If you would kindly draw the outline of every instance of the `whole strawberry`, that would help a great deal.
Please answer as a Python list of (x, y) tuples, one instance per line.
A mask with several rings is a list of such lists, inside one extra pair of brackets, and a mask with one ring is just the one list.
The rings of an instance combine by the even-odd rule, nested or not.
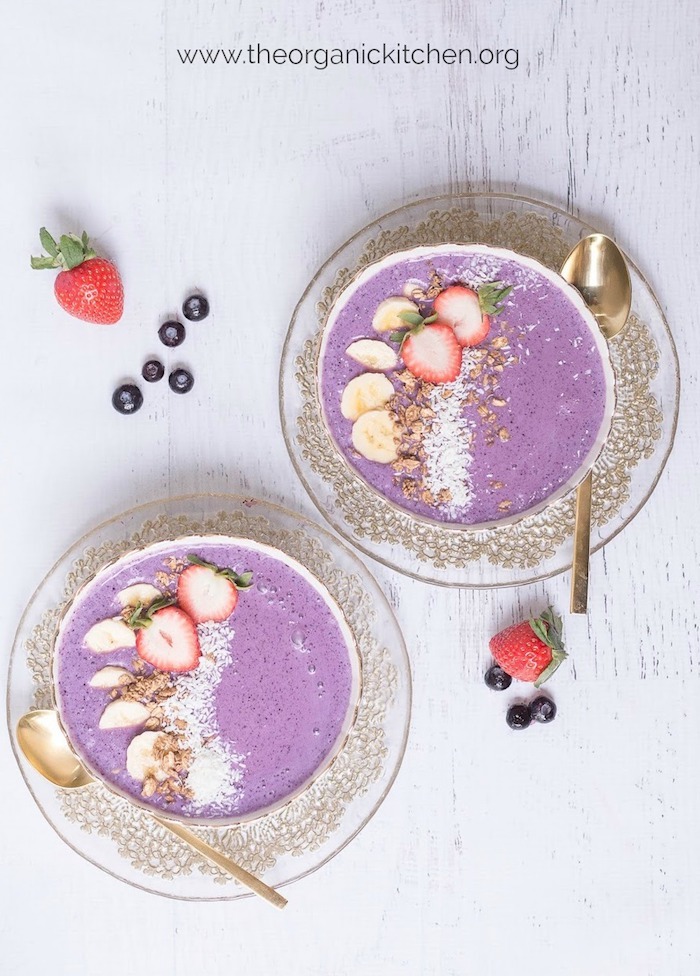
[(524, 681), (533, 682), (537, 688), (550, 677), (567, 656), (562, 641), (562, 620), (550, 607), (538, 617), (510, 626), (492, 637), (489, 646), (494, 659), (507, 674), (514, 678)]
[(48, 255), (30, 258), (33, 269), (62, 269), (55, 279), (54, 290), (58, 303), (71, 315), (82, 320), (98, 324), (112, 324), (120, 320), (123, 310), (123, 288), (119, 272), (110, 261), (96, 256), (84, 231), (81, 237), (72, 234), (62, 235), (58, 244), (45, 228), (40, 229), (40, 240)]

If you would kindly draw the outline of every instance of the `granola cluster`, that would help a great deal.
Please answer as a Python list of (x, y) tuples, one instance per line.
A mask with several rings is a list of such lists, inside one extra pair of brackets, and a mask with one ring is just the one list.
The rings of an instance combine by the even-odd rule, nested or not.
[[(145, 799), (159, 793), (168, 802), (172, 802), (176, 797), (191, 798), (193, 793), (184, 784), (184, 775), (189, 768), (192, 758), (191, 750), (184, 745), (184, 740), (175, 732), (165, 730), (165, 715), (162, 704), (176, 694), (177, 690), (169, 674), (157, 671), (146, 674), (143, 661), (139, 658), (135, 658), (132, 665), (135, 673), (122, 675), (118, 686), (111, 691), (111, 699), (141, 703), (151, 711), (144, 724), (144, 731), (162, 731), (154, 743), (153, 756), (156, 764), (153, 770), (143, 780), (141, 792)], [(188, 726), (184, 720), (176, 719), (172, 725), (182, 733)]]
[(171, 803), (178, 797), (192, 798), (193, 794), (184, 783), (183, 775), (189, 768), (192, 758), (191, 750), (185, 747), (182, 738), (175, 733), (163, 732), (155, 741), (153, 748), (154, 759), (157, 763), (156, 769), (145, 777), (142, 786), (142, 795), (147, 798), (157, 794), (163, 796), (166, 802)]
[[(406, 498), (421, 500), (431, 506), (450, 504), (453, 494), (446, 488), (434, 493), (426, 486), (426, 466), (425, 437), (436, 421), (433, 393), (439, 388), (416, 377), (408, 369), (395, 374), (399, 388), (386, 405), (396, 426), (398, 440), (397, 447), (398, 458), (390, 464), (395, 474), (394, 481)], [(492, 338), (486, 345), (469, 350), (472, 365), (466, 376), (468, 384), (462, 401), (464, 405), (474, 406), (480, 419), (484, 442), (487, 447), (510, 440), (510, 432), (499, 415), (507, 403), (498, 393), (502, 375), (508, 365), (519, 360), (511, 352), (507, 328), (504, 324), (504, 331)], [(461, 395), (449, 386), (439, 389), (439, 394), (444, 400)], [(498, 505), (498, 511), (507, 512), (513, 504), (509, 499), (503, 499)], [(491, 480), (491, 490), (502, 491), (507, 487), (503, 481)]]

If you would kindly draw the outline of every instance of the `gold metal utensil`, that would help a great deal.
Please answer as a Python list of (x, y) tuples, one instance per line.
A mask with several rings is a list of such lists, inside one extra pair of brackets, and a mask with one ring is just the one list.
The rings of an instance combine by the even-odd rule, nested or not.
[[(81, 763), (71, 748), (54, 710), (37, 710), (26, 714), (20, 718), (17, 727), (17, 740), (25, 757), (40, 774), (59, 787), (70, 789), (83, 787), (93, 782), (93, 778)], [(282, 895), (205, 842), (196, 834), (182, 825), (152, 814), (154, 820), (161, 826), (177, 836), (200, 854), (230, 874), (243, 885), (278, 908), (284, 908), (288, 902)]]
[[(628, 269), (622, 252), (610, 238), (602, 234), (592, 234), (582, 239), (571, 251), (562, 265), (561, 275), (578, 290), (593, 313), (604, 336), (608, 341), (621, 332), (627, 322), (631, 305), (631, 283)], [(590, 470), (577, 489), (574, 536), (574, 550), (571, 581), (570, 609), (573, 614), (587, 612), (590, 545), (592, 474)]]

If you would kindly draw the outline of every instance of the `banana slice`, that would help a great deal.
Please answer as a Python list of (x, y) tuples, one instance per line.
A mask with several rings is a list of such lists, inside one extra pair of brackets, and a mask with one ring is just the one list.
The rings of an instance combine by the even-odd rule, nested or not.
[(126, 771), (137, 781), (143, 782), (147, 776), (152, 776), (157, 780), (161, 782), (167, 778), (167, 774), (154, 755), (154, 745), (162, 732), (145, 731), (134, 737), (127, 748), (126, 757)]
[(394, 393), (393, 385), (387, 377), (380, 373), (365, 373), (350, 380), (343, 392), (341, 400), (341, 412), (345, 418), (354, 421), (363, 413), (384, 406)]
[(386, 343), (380, 340), (362, 339), (354, 342), (347, 348), (346, 354), (362, 365), (372, 369), (382, 371), (392, 369), (398, 364), (398, 357), (395, 351)]
[(150, 710), (140, 702), (117, 700), (108, 704), (100, 717), (99, 724), (99, 729), (125, 728), (143, 724), (150, 716)]
[(90, 686), (96, 688), (109, 689), (121, 686), (130, 682), (133, 678), (133, 674), (127, 669), (117, 666), (108, 666), (97, 671), (89, 681)]
[(398, 432), (397, 427), (389, 411), (383, 410), (372, 410), (362, 414), (354, 424), (352, 430), (352, 442), (356, 450), (366, 459), (386, 464), (396, 460), (398, 456), (397, 446), (398, 440)]
[(145, 583), (139, 583), (130, 586), (120, 591), (117, 595), (117, 599), (123, 608), (129, 607), (134, 608), (140, 605), (147, 608), (154, 600), (162, 596), (161, 591), (151, 584)]
[(406, 297), (390, 297), (381, 302), (375, 312), (372, 323), (374, 329), (378, 332), (386, 332), (408, 328), (408, 323), (399, 317), (400, 313), (405, 312), (420, 313), (417, 305)]
[(86, 646), (95, 653), (105, 653), (122, 648), (130, 648), (135, 646), (135, 633), (120, 617), (102, 620), (89, 629), (84, 639)]

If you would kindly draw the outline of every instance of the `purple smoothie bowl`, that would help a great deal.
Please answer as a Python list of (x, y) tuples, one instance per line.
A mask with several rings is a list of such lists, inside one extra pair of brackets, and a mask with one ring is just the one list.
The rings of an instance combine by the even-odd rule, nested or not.
[[(52, 666), (54, 695), (61, 724), (74, 751), (92, 775), (112, 791), (153, 814), (196, 825), (223, 826), (255, 820), (291, 802), (311, 786), (338, 757), (354, 724), (361, 692), (361, 660), (353, 633), (342, 611), (323, 584), (301, 564), (274, 547), (243, 538), (210, 535), (184, 537), (135, 549), (105, 566), (79, 589), (60, 620), (54, 644)], [(240, 796), (225, 809), (219, 804), (201, 803), (197, 809), (184, 799), (169, 803), (160, 795), (142, 797), (139, 784), (125, 769), (125, 754), (130, 741), (143, 731), (143, 725), (101, 730), (98, 720), (110, 700), (108, 690), (89, 686), (90, 677), (103, 666), (131, 668), (136, 651), (128, 647), (97, 654), (85, 645), (84, 636), (94, 623), (119, 614), (118, 592), (136, 583), (153, 583), (164, 588), (156, 573), (163, 573), (164, 560), (192, 553), (219, 566), (234, 566), (238, 572), (253, 571), (253, 587), (242, 593), (229, 621), (234, 633), (229, 643), (233, 658), (220, 674), (213, 697), (220, 738), (246, 757)]]
[[(615, 379), (606, 340), (579, 292), (555, 272), (531, 258), (488, 245), (451, 243), (419, 247), (393, 253), (365, 267), (344, 290), (328, 313), (317, 366), (317, 392), (327, 430), (337, 452), (349, 470), (388, 504), (409, 513), (417, 520), (452, 528), (477, 530), (511, 524), (539, 512), (576, 488), (594, 465), (608, 436), (615, 407)], [(344, 353), (351, 343), (359, 339), (387, 339), (372, 328), (372, 316), (380, 302), (389, 297), (410, 295), (416, 287), (425, 291), (436, 273), (444, 288), (457, 283), (473, 288), (495, 281), (513, 287), (500, 315), (491, 319), (491, 339), (507, 328), (514, 366), (508, 367), (502, 375), (503, 397), (507, 397), (508, 439), (487, 447), (473, 407), (464, 406), (463, 415), (474, 431), (469, 476), (474, 486), (469, 506), (442, 506), (403, 496), (391, 466), (365, 459), (352, 448), (351, 423), (340, 414), (340, 397), (347, 383), (363, 372), (363, 367)], [(490, 485), (505, 483), (511, 497), (507, 513), (498, 511), (499, 499)], [(397, 390), (400, 366), (385, 373)], [(431, 312), (430, 301), (417, 299), (422, 315)]]

